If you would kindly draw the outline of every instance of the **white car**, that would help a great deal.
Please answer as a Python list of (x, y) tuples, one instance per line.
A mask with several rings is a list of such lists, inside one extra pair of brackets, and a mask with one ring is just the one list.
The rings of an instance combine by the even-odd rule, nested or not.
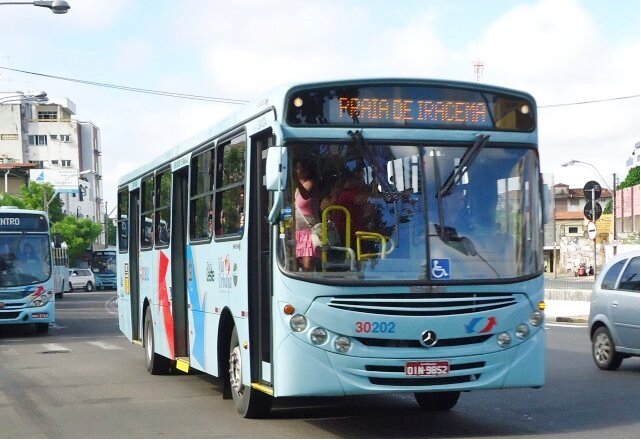
[(84, 288), (85, 291), (89, 292), (93, 290), (95, 285), (95, 278), (93, 272), (89, 269), (70, 269), (69, 280), (69, 291), (73, 291), (75, 289), (79, 289)]

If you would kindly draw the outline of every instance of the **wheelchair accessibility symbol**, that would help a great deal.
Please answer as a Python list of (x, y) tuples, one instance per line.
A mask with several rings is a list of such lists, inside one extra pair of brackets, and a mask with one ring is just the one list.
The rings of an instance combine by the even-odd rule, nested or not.
[(450, 260), (448, 257), (443, 259), (432, 259), (430, 264), (431, 268), (431, 278), (441, 280), (439, 279), (450, 280)]

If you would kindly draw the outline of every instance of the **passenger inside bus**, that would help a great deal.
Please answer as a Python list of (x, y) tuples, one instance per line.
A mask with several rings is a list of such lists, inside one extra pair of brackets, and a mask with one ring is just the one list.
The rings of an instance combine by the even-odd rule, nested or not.
[(296, 257), (299, 261), (301, 270), (308, 272), (314, 270), (319, 251), (314, 245), (312, 239), (312, 227), (321, 221), (319, 213), (320, 203), (316, 181), (314, 177), (313, 166), (311, 160), (296, 160), (294, 170), (296, 186), (294, 199), (295, 201), (295, 219)]

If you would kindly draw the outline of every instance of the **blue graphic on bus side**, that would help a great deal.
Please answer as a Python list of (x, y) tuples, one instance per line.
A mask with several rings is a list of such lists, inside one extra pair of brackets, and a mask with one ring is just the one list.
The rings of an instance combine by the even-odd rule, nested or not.
[(430, 259), (431, 279), (436, 280), (450, 280), (450, 258), (441, 258), (437, 259)]

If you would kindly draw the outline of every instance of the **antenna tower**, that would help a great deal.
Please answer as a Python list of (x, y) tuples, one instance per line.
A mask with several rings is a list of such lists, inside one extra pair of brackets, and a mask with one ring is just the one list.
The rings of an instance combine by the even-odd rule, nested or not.
[(480, 82), (482, 78), (483, 74), (484, 64), (482, 60), (478, 59), (477, 60), (472, 62), (473, 67), (475, 72), (476, 82)]

